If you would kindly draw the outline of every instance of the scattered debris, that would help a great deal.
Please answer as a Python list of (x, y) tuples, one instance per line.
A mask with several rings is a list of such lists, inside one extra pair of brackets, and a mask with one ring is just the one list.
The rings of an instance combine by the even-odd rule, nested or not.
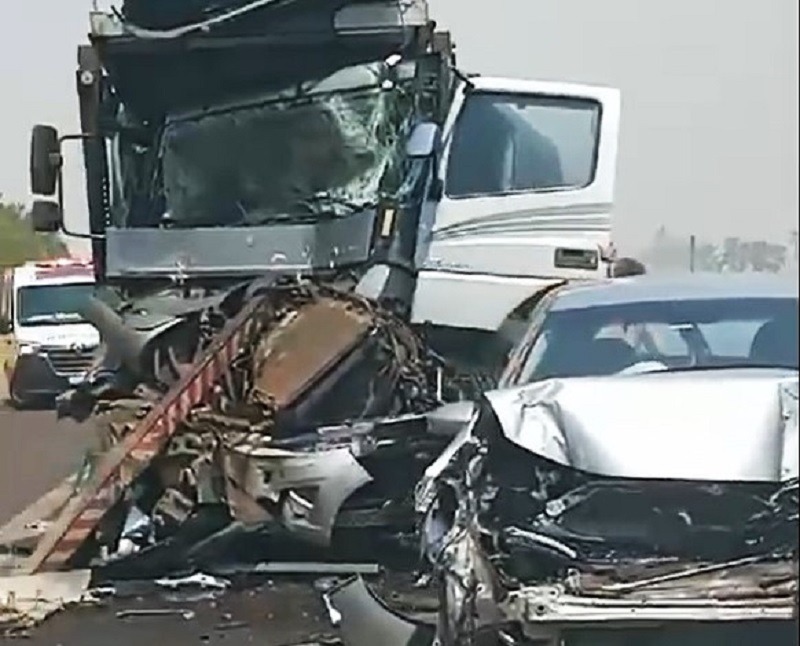
[(248, 623), (244, 621), (237, 621), (229, 620), (218, 623), (214, 627), (214, 629), (221, 632), (250, 627)]
[(160, 609), (129, 609), (118, 611), (115, 616), (120, 619), (125, 619), (139, 617), (177, 616), (188, 621), (195, 618), (196, 614), (193, 610), (183, 609), (162, 608)]
[(261, 563), (252, 568), (251, 572), (255, 574), (285, 574), (350, 575), (354, 574), (369, 575), (378, 575), (382, 569), (377, 563), (341, 563), (287, 562), (276, 562), (274, 563)]
[(211, 589), (216, 590), (225, 590), (231, 586), (230, 581), (218, 578), (201, 573), (197, 573), (190, 576), (176, 579), (162, 578), (156, 580), (155, 584), (161, 587), (173, 590), (186, 587), (198, 587), (203, 590)]
[(23, 632), (38, 624), (52, 614), (70, 605), (90, 600), (89, 589), (91, 574), (90, 570), (75, 570), (67, 572), (58, 572), (10, 576), (0, 578), (0, 630), (11, 635)]

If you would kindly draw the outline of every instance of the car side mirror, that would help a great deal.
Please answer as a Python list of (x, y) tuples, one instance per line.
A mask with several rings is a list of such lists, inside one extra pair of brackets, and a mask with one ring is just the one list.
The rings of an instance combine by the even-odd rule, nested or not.
[(62, 229), (63, 219), (61, 208), (57, 203), (50, 201), (38, 200), (33, 203), (30, 214), (30, 218), (34, 231), (41, 233), (55, 233)]
[(32, 193), (36, 195), (51, 196), (55, 194), (59, 170), (61, 166), (61, 157), (59, 137), (58, 131), (54, 127), (46, 125), (37, 125), (32, 128), (30, 147), (30, 185)]
[(415, 159), (425, 158), (429, 157), (435, 153), (438, 147), (440, 138), (440, 130), (438, 125), (432, 122), (422, 122), (415, 126), (406, 144), (406, 154), (408, 158)]

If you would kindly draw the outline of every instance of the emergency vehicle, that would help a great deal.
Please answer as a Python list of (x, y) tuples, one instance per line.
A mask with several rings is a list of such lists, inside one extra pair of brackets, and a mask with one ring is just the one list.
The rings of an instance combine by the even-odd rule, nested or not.
[(4, 360), (3, 369), (7, 380), (9, 400), (17, 407), (46, 402), (82, 380), (92, 363), (100, 341), (98, 331), (80, 314), (82, 303), (94, 292), (95, 280), (91, 261), (72, 259), (59, 259), (32, 262), (6, 271), (2, 286), (0, 317), (4, 320), (5, 333), (10, 333), (11, 347)]

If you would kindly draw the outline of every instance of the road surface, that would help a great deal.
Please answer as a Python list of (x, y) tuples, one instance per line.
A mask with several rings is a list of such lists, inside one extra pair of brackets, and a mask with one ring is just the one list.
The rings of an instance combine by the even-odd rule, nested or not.
[[(324, 608), (311, 583), (284, 585), (278, 591), (274, 582), (267, 581), (257, 588), (230, 593), (216, 599), (170, 600), (163, 596), (141, 596), (137, 594), (125, 599), (115, 599), (106, 608), (79, 608), (58, 614), (33, 631), (30, 638), (21, 642), (33, 646), (136, 646), (155, 642), (177, 646), (201, 644), (279, 646), (313, 642), (309, 637), (330, 630)], [(0, 472), (0, 524), (4, 523), (79, 467), (93, 438), (88, 429), (71, 422), (57, 422), (52, 411), (15, 411), (0, 403), (0, 454), (2, 461)], [(130, 608), (139, 610), (172, 608), (193, 610), (195, 616), (190, 619), (173, 616), (118, 618), (116, 612)], [(0, 638), (0, 643), (21, 643), (17, 640)]]
[(19, 412), (13, 410), (3, 401), (0, 405), (0, 480), (0, 522), (4, 522), (53, 487), (64, 477), (79, 467), (91, 440), (90, 434), (87, 429), (71, 422), (56, 422), (53, 411), (42, 410)]

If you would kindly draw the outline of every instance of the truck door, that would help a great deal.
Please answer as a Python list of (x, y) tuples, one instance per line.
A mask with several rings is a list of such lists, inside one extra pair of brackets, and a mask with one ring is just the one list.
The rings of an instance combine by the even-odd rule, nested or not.
[(606, 274), (599, 251), (610, 244), (620, 111), (619, 90), (575, 84), (477, 77), (461, 86), (443, 129), (444, 146), (438, 172), (442, 193), (427, 230), (423, 229), (417, 259), (420, 272), (413, 319), (455, 325), (436, 305), (445, 293), (452, 297), (483, 298), (483, 291), (493, 291), (484, 316), (475, 318), (469, 327), (489, 328), (528, 294), (557, 279), (588, 278)]

